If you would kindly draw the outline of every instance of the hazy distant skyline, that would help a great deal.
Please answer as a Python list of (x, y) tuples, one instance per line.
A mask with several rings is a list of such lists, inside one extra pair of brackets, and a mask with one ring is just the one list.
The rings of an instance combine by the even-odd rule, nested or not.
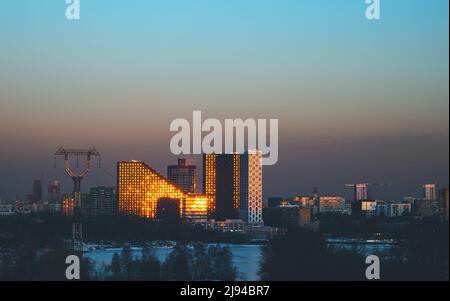
[[(378, 197), (395, 198), (412, 194), (419, 197), (423, 183), (435, 182), (440, 186), (448, 186), (449, 162), (449, 63), (448, 0), (383, 0), (381, 21), (368, 21), (364, 16), (364, 0), (153, 0), (117, 1), (97, 0), (81, 1), (81, 21), (70, 22), (64, 18), (65, 0), (3, 0), (0, 4), (0, 197), (7, 200), (31, 191), (32, 179), (44, 177), (44, 187), (55, 178), (63, 180), (65, 190), (70, 193), (70, 183), (62, 171), (62, 162), (54, 169), (52, 155), (60, 145), (85, 148), (95, 145), (103, 156), (102, 169), (93, 171), (83, 184), (84, 188), (95, 185), (114, 185), (115, 161), (141, 159), (165, 175), (166, 166), (176, 162), (177, 157), (170, 154), (170, 122), (176, 118), (192, 119), (192, 111), (201, 110), (206, 118), (279, 118), (279, 164), (263, 168), (264, 196), (310, 194), (315, 186), (323, 193), (350, 194), (343, 184), (354, 181), (392, 183), (391, 188), (377, 189)], [(201, 172), (201, 158), (190, 157)]]

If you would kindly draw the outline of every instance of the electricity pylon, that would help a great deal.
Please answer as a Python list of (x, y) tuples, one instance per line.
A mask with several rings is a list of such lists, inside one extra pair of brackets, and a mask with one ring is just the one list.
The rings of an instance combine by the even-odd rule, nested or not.
[[(81, 217), (81, 181), (89, 172), (91, 168), (91, 157), (95, 156), (99, 157), (99, 168), (100, 166), (100, 153), (94, 148), (86, 150), (70, 149), (65, 149), (61, 146), (55, 153), (55, 168), (56, 166), (56, 156), (64, 156), (64, 169), (67, 175), (71, 177), (74, 183), (73, 200), (73, 211), (72, 234), (72, 250), (76, 252), (83, 252), (83, 235)], [(84, 169), (81, 173), (77, 174), (70, 168), (69, 157), (72, 156), (77, 156), (77, 168), (79, 156), (85, 157), (85, 164)]]

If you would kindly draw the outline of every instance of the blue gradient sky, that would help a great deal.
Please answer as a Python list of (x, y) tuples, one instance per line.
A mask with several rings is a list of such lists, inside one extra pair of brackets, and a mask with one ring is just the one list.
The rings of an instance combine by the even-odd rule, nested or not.
[(0, 0), (0, 197), (7, 198), (30, 191), (32, 179), (42, 177), (45, 183), (65, 176), (53, 167), (52, 153), (60, 145), (81, 147), (95, 145), (104, 155), (104, 169), (93, 173), (84, 185), (114, 184), (114, 161), (140, 158), (164, 173), (166, 165), (175, 161), (169, 150), (169, 124), (175, 117), (191, 118), (192, 110), (202, 110), (206, 118), (280, 118), (280, 156), (278, 165), (264, 169), (264, 195), (286, 195), (310, 193), (315, 185), (324, 193), (345, 193), (343, 183), (351, 181), (391, 182), (393, 191), (379, 191), (379, 197), (397, 198), (405, 194), (419, 194), (421, 183), (432, 181), (444, 186), (448, 186), (449, 120), (449, 95), (448, 0), (382, 0), (382, 20), (369, 22), (364, 15), (364, 0), (111, 0), (81, 0), (81, 20), (72, 22), (65, 20), (65, 0)]

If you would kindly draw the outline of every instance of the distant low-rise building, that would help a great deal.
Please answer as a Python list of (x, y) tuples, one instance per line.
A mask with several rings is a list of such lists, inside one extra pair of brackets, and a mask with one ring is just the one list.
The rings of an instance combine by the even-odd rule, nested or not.
[(212, 219), (210, 220), (206, 220), (198, 222), (198, 224), (202, 225), (205, 229), (211, 230), (215, 230), (223, 232), (240, 232), (244, 233), (249, 225), (249, 224), (239, 219), (228, 220), (222, 221)]
[(447, 188), (443, 188), (445, 189), (440, 189), (439, 194), (439, 215), (441, 220), (444, 220), (448, 221), (449, 219), (449, 189)]
[(351, 204), (351, 215), (354, 217), (372, 217), (377, 215), (377, 201), (373, 200), (360, 200), (358, 201), (353, 201)]
[(376, 210), (377, 216), (384, 217), (398, 217), (405, 216), (411, 214), (412, 210), (412, 204), (408, 202), (393, 202), (377, 201)]
[(62, 206), (62, 211), (63, 215), (68, 216), (73, 216), (74, 206), (74, 199), (72, 196), (68, 195), (64, 195), (63, 197)]
[(44, 203), (41, 201), (39, 201), (39, 202), (31, 204), (31, 210), (33, 213), (42, 212), (44, 211), (46, 207)]
[(438, 201), (434, 201), (425, 199), (417, 199), (414, 206), (415, 208), (416, 215), (420, 217), (428, 217), (437, 216), (439, 212), (439, 206)]
[(299, 206), (293, 205), (287, 205), (279, 208), (281, 211), (281, 225), (282, 227), (295, 226), (299, 226), (300, 224), (300, 210)]
[(57, 203), (50, 203), (50, 202), (45, 206), (45, 210), (55, 214), (57, 214), (61, 213), (62, 209), (62, 205), (61, 202)]
[(300, 207), (299, 209), (299, 213), (300, 217), (299, 224), (302, 228), (303, 227), (310, 225), (312, 221), (312, 208), (304, 208)]
[(7, 204), (5, 205), (0, 205), (0, 216), (7, 216), (14, 215), (15, 213), (13, 205)]
[(376, 211), (376, 215), (382, 217), (387, 217), (389, 216), (388, 209), (389, 206), (387, 202), (381, 201), (380, 200), (377, 204)]
[(88, 202), (88, 208), (87, 215), (95, 217), (96, 216), (112, 216), (116, 214), (118, 210), (118, 206), (117, 191), (115, 187), (108, 187), (101, 186), (97, 187), (94, 187), (90, 189), (89, 197)]
[(17, 202), (14, 205), (14, 211), (21, 214), (29, 214), (31, 213), (33, 208), (31, 200), (30, 202), (15, 201)]
[(345, 198), (344, 198), (340, 196), (320, 196), (319, 199), (319, 212), (322, 213), (346, 214), (350, 213), (348, 208), (346, 204)]
[[(62, 214), (66, 216), (73, 216), (74, 212), (75, 201), (72, 195), (70, 194), (64, 194), (62, 200)], [(92, 208), (88, 202), (89, 202), (89, 195), (87, 194), (81, 194), (81, 214), (84, 216), (90, 216), (91, 212), (92, 212)]]
[(408, 215), (411, 213), (411, 204), (409, 203), (392, 203), (390, 204), (389, 205), (389, 216), (392, 217), (398, 217)]
[(251, 225), (246, 228), (246, 234), (251, 237), (252, 240), (268, 240), (274, 238), (275, 236), (285, 232), (283, 229), (278, 228), (259, 225)]
[(276, 208), (265, 208), (263, 211), (263, 218), (265, 226), (278, 227), (284, 228), (294, 226), (299, 226), (303, 227), (311, 224), (312, 220), (312, 208), (304, 208), (297, 205), (287, 205)]
[(201, 225), (204, 229), (217, 231), (224, 232), (236, 233), (248, 235), (252, 240), (265, 240), (273, 238), (277, 234), (283, 233), (283, 229), (275, 227), (259, 225), (248, 223), (243, 221), (239, 219), (233, 220), (217, 221), (213, 219), (211, 220), (198, 221), (195, 223)]
[(314, 196), (301, 196), (303, 197), (299, 197), (299, 204), (303, 207), (308, 208), (312, 208), (318, 205), (317, 198)]
[(61, 202), (61, 195), (60, 182), (56, 180), (54, 182), (48, 186), (47, 191), (47, 200), (49, 204), (60, 204)]
[(363, 216), (368, 217), (374, 216), (376, 215), (377, 205), (377, 201), (369, 200), (362, 200), (361, 203), (361, 212)]

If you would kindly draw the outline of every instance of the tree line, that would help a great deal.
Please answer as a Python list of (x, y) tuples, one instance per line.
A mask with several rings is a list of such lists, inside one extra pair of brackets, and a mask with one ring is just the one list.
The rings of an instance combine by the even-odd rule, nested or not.
[(171, 281), (190, 281), (207, 280), (230, 281), (236, 280), (237, 276), (237, 271), (232, 261), (232, 254), (229, 248), (225, 246), (213, 245), (206, 245), (201, 243), (197, 243), (191, 248), (181, 244), (177, 244), (173, 251), (168, 255), (164, 262), (159, 262), (151, 248), (144, 247), (141, 257), (133, 257), (130, 247), (126, 246), (121, 253), (114, 254), (110, 265), (104, 267), (105, 280), (134, 280), (136, 281), (145, 280), (160, 281), (158, 280)]
[[(118, 281), (188, 281), (205, 280), (232, 281), (237, 279), (238, 275), (237, 270), (232, 261), (232, 254), (229, 248), (225, 246), (197, 243), (190, 247), (179, 243), (163, 262), (159, 261), (152, 248), (144, 247), (141, 252), (140, 256), (134, 256), (130, 245), (125, 246), (120, 253), (114, 253), (110, 263), (101, 265), (96, 264), (88, 258), (79, 254), (81, 259), (80, 266), (81, 275), (80, 280), (85, 281), (99, 280)], [(64, 281), (66, 268), (65, 259), (71, 252), (64, 245), (60, 244), (49, 249), (41, 250), (31, 246), (0, 250), (0, 281), (32, 281), (36, 280), (53, 281)]]

